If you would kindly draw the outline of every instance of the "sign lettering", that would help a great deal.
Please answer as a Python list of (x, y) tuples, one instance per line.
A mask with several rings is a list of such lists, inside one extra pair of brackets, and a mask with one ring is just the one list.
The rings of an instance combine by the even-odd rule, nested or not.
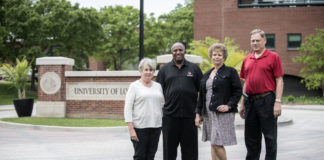
[(66, 99), (69, 100), (124, 100), (129, 86), (131, 82), (67, 82), (66, 85)]

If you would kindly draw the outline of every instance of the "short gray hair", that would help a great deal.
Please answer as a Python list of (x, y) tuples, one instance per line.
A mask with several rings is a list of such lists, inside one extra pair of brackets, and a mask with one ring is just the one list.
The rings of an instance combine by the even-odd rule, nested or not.
[(155, 71), (156, 69), (156, 63), (153, 59), (147, 58), (143, 58), (140, 62), (138, 68), (140, 72), (144, 70), (143, 69), (146, 64), (152, 69)]
[(171, 50), (172, 51), (174, 47), (178, 45), (182, 46), (182, 47), (185, 52), (186, 49), (184, 44), (180, 42), (176, 42), (172, 45)]
[(265, 32), (263, 30), (259, 29), (255, 29), (251, 31), (250, 34), (251, 36), (255, 34), (261, 34), (259, 35), (263, 38), (267, 37), (265, 36)]
[(221, 43), (216, 43), (211, 46), (210, 47), (208, 51), (208, 54), (210, 58), (211, 58), (214, 51), (218, 50), (222, 51), (222, 53), (225, 61), (227, 59), (228, 55), (227, 49), (225, 45)]

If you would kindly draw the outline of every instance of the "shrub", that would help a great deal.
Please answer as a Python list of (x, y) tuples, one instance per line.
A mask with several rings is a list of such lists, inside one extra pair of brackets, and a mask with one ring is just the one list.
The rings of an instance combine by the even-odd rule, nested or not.
[(294, 102), (295, 101), (295, 97), (292, 95), (291, 95), (287, 96), (288, 103), (289, 102)]

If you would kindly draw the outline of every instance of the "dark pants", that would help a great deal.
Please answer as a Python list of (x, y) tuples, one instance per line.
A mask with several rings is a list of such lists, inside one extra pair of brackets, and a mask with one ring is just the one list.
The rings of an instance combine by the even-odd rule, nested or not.
[(133, 144), (134, 150), (134, 154), (133, 159), (136, 160), (154, 160), (155, 155), (158, 147), (159, 139), (161, 132), (161, 128), (149, 128), (139, 129), (135, 128), (135, 131), (139, 140), (139, 142), (137, 142), (133, 140), (131, 140)]
[(195, 125), (194, 118), (175, 118), (168, 116), (163, 116), (162, 130), (163, 134), (163, 159), (166, 160), (176, 160), (177, 154), (177, 149), (180, 142), (181, 150), (182, 160), (198, 160), (198, 141), (197, 128)]
[(246, 160), (259, 160), (260, 156), (262, 141), (262, 133), (265, 139), (266, 151), (265, 160), (275, 160), (277, 152), (277, 118), (274, 118), (273, 110), (275, 98), (275, 94), (273, 93), (261, 98), (247, 101), (245, 101), (245, 142), (247, 150)]

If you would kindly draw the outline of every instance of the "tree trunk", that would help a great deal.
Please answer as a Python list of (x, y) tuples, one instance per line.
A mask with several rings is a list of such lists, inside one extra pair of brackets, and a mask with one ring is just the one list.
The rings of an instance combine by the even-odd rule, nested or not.
[(36, 70), (32, 69), (31, 82), (31, 88), (29, 88), (33, 91), (36, 91), (35, 83), (35, 79), (38, 77), (35, 77), (35, 71)]
[(119, 65), (118, 67), (117, 60), (114, 58), (113, 57), (114, 70), (119, 70)]
[(22, 93), (21, 89), (17, 89), (18, 91), (18, 99), (22, 99)]
[(22, 98), (26, 98), (26, 90), (24, 88), (22, 91)]

